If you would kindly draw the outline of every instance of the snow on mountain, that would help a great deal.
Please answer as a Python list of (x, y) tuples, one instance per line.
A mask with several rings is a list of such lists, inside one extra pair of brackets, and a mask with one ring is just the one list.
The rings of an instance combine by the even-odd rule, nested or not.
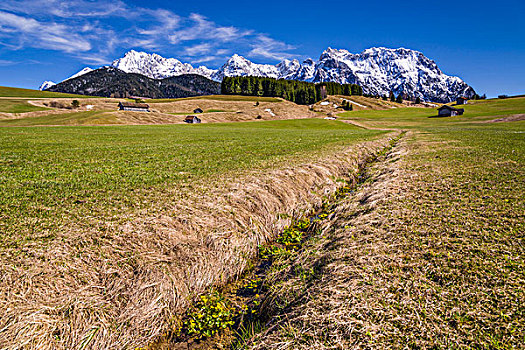
[(323, 52), (318, 63), (313, 81), (318, 82), (334, 81), (340, 83), (355, 83), (362, 86), (364, 93), (376, 95), (387, 95), (392, 91), (395, 95), (403, 94), (431, 101), (442, 102), (449, 102), (459, 96), (472, 97), (475, 93), (473, 89), (459, 78), (446, 75), (439, 69), (435, 62), (427, 58), (420, 52), (403, 48), (391, 49), (381, 47), (368, 49), (359, 54), (353, 54), (345, 50), (340, 50), (329, 48)]
[(257, 76), (273, 78), (280, 78), (280, 71), (277, 65), (261, 64), (256, 64), (239, 55), (235, 54), (211, 77), (215, 80), (220, 81), (226, 76)]
[(202, 75), (216, 81), (220, 81), (226, 76), (259, 76), (272, 78), (318, 82), (356, 83), (362, 86), (365, 93), (376, 95), (387, 95), (392, 91), (395, 95), (402, 94), (414, 97), (419, 97), (423, 100), (441, 102), (450, 102), (458, 96), (472, 97), (476, 92), (459, 78), (446, 75), (438, 68), (435, 62), (427, 58), (420, 52), (403, 48), (393, 49), (379, 47), (368, 49), (359, 54), (353, 54), (346, 50), (329, 48), (323, 52), (318, 61), (307, 59), (301, 63), (297, 60), (284, 60), (276, 65), (254, 63), (244, 57), (234, 54), (218, 71), (203, 66), (196, 68), (172, 58), (167, 59), (159, 55), (133, 51), (128, 52), (124, 57), (113, 62), (112, 66), (128, 72), (138, 73), (157, 79), (190, 73)]
[(159, 79), (186, 74), (197, 74), (205, 76), (209, 78), (215, 71), (209, 69), (203, 66), (196, 69), (191, 65), (187, 63), (183, 63), (174, 58), (165, 58), (157, 54), (150, 54), (143, 52), (139, 52), (131, 50), (122, 57), (112, 62), (111, 66), (112, 66), (128, 73), (138, 73), (155, 79)]
[[(85, 68), (69, 77), (66, 79), (62, 81), (64, 81), (75, 78), (90, 72), (94, 70), (93, 69), (89, 67), (85, 67)], [(56, 85), (56, 83), (52, 81), (44, 81), (39, 88), (40, 91), (46, 90), (55, 85)]]
[(66, 79), (64, 81), (75, 78), (79, 76), (83, 75), (92, 71), (93, 71), (93, 69), (89, 67), (85, 67), (80, 71)]
[(51, 87), (52, 86), (56, 85), (57, 84), (52, 81), (45, 81), (40, 85), (39, 90), (41, 90), (42, 91), (47, 89)]
[[(450, 102), (460, 95), (469, 98), (475, 94), (474, 90), (459, 78), (444, 74), (433, 61), (424, 56), (421, 52), (403, 48), (393, 49), (379, 47), (365, 50), (359, 54), (353, 54), (346, 50), (329, 48), (322, 53), (318, 61), (307, 59), (301, 63), (297, 60), (284, 60), (276, 65), (254, 63), (243, 57), (236, 54), (229, 58), (226, 63), (217, 70), (202, 66), (195, 68), (174, 58), (165, 58), (157, 54), (152, 54), (131, 50), (110, 65), (128, 73), (138, 73), (156, 79), (160, 79), (187, 74), (198, 74), (219, 82), (226, 76), (256, 76), (314, 82), (356, 83), (362, 86), (365, 93), (375, 95), (387, 95), (392, 91), (395, 95), (402, 94), (413, 97), (419, 97), (423, 100), (438, 102)], [(72, 77), (90, 72), (91, 68), (86, 68)]]

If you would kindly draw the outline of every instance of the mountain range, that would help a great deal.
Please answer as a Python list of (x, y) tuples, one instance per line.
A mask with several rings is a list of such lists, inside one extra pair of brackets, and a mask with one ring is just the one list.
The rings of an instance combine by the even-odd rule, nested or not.
[[(475, 90), (458, 77), (446, 75), (440, 70), (435, 62), (417, 51), (403, 48), (394, 49), (379, 47), (365, 50), (359, 54), (353, 54), (346, 50), (329, 48), (322, 53), (319, 60), (307, 59), (302, 62), (298, 60), (284, 60), (275, 65), (254, 63), (243, 57), (236, 54), (229, 58), (225, 64), (218, 69), (210, 69), (204, 66), (196, 67), (173, 58), (166, 58), (159, 55), (131, 50), (122, 57), (112, 62), (111, 66), (124, 72), (140, 74), (153, 79), (162, 79), (189, 74), (196, 74), (220, 82), (226, 76), (256, 76), (313, 82), (330, 82), (358, 84), (362, 86), (364, 94), (377, 95), (389, 95), (391, 91), (396, 95), (402, 94), (406, 96), (419, 97), (425, 101), (441, 102), (446, 103), (454, 100), (460, 96), (470, 98), (475, 95)], [(72, 79), (93, 70), (88, 67), (66, 80)], [(51, 89), (54, 83), (46, 81), (40, 89)]]
[(127, 73), (115, 67), (103, 67), (98, 69), (89, 71), (83, 74), (71, 77), (60, 83), (48, 87), (46, 91), (60, 92), (94, 96), (113, 97), (117, 98), (135, 96), (139, 97), (162, 98), (178, 98), (195, 96), (219, 94), (221, 89), (220, 84), (200, 75), (194, 74), (187, 74), (169, 77), (162, 79), (154, 79), (138, 73)]

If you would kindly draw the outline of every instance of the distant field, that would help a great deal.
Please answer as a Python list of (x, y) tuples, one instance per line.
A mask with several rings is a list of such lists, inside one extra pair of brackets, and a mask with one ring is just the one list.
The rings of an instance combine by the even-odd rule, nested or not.
[(264, 102), (281, 102), (282, 100), (278, 98), (270, 97), (245, 96), (235, 95), (209, 95), (207, 96), (201, 96), (184, 98), (174, 99), (149, 99), (144, 101), (147, 103), (158, 103), (178, 101), (185, 100), (190, 100), (207, 99), (221, 101), (250, 101), (257, 102), (255, 101)]
[(189, 115), (197, 108), (201, 108), (205, 112), (202, 116), (203, 123), (208, 123), (265, 120), (296, 119), (317, 116), (305, 106), (300, 106), (287, 101), (273, 98), (263, 98), (239, 96), (203, 96), (198, 98), (163, 100), (148, 100), (151, 112), (147, 113), (133, 112), (118, 112), (118, 100), (105, 98), (87, 99), (79, 100), (80, 104), (77, 110), (71, 108), (71, 98), (60, 101), (53, 98), (45, 99), (36, 99), (30, 102), (22, 98), (0, 98), (0, 112), (20, 113), (44, 110), (48, 109), (54, 112), (46, 113), (31, 113), (15, 116), (6, 115), (0, 118), (0, 126), (27, 126), (74, 125), (151, 125), (182, 123), (184, 119), (175, 117)]
[(496, 99), (473, 101), (469, 101), (469, 105), (457, 106), (465, 109), (464, 115), (455, 117), (433, 118), (437, 116), (437, 109), (423, 108), (398, 108), (381, 111), (382, 110), (364, 110), (340, 113), (339, 115), (342, 119), (354, 119), (363, 122), (367, 125), (374, 127), (407, 128), (416, 129), (424, 127), (434, 127), (456, 125), (473, 122), (494, 119), (501, 116), (525, 113), (525, 98), (514, 98), (512, 99)]
[[(16, 119), (0, 119), (0, 126), (34, 126), (57, 125), (81, 125), (114, 124), (118, 124), (113, 116), (103, 114), (103, 111), (82, 111), (78, 112), (74, 112), (57, 114), (49, 114), (41, 116)], [(35, 107), (35, 110), (43, 110), (38, 107)], [(2, 105), (2, 101), (0, 99), (0, 106)]]
[(40, 107), (29, 104), (27, 101), (18, 99), (0, 99), (0, 112), (13, 113), (22, 113), (36, 111), (47, 110), (47, 108)]
[(61, 97), (66, 98), (70, 97), (79, 98), (93, 98), (93, 96), (89, 96), (69, 94), (53, 92), (35, 90), (18, 88), (0, 86), (0, 97), (10, 97), (33, 98), (59, 98)]

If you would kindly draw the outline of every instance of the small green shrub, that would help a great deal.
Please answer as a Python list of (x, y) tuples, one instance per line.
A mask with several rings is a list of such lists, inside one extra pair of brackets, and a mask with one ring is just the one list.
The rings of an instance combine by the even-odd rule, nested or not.
[(259, 246), (259, 257), (264, 260), (279, 256), (289, 255), (289, 253), (284, 247), (277, 245), (272, 245), (270, 246)]
[(310, 224), (310, 220), (308, 219), (303, 219), (305, 220), (300, 220), (295, 223), (294, 224), (293, 226), (300, 230), (305, 230), (309, 228)]
[(193, 307), (190, 311), (188, 319), (184, 324), (188, 334), (200, 338), (204, 338), (211, 337), (219, 333), (220, 331), (232, 326), (234, 323), (233, 319), (235, 312), (233, 308), (222, 295), (217, 292), (214, 292), (200, 297), (200, 299)]
[(301, 242), (303, 238), (303, 232), (298, 229), (299, 228), (293, 227), (286, 227), (283, 232), (279, 237), (277, 240), (278, 243), (283, 244), (286, 246), (295, 245), (301, 243)]
[(260, 278), (255, 278), (253, 279), (247, 279), (244, 283), (242, 287), (244, 289), (250, 290), (253, 291), (257, 290), (260, 285), (262, 281)]

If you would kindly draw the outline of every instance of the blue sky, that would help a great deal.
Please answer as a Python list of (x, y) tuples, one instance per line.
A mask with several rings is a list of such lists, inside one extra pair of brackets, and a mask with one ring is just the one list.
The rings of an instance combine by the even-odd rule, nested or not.
[(1, 0), (0, 5), (0, 85), (37, 88), (43, 80), (61, 81), (86, 66), (97, 67), (109, 63), (131, 49), (155, 52), (167, 57), (175, 57), (184, 62), (216, 68), (223, 64), (232, 53), (238, 53), (257, 63), (275, 63), (284, 58), (317, 58), (326, 47), (343, 48), (356, 53), (373, 46), (404, 47), (420, 51), (435, 61), (446, 74), (459, 76), (475, 88), (478, 93), (490, 95), (525, 93), (525, 1), (440, 1), (435, 3), (422, 1), (283, 1), (267, 0), (259, 2), (229, 1), (151, 1), (49, 0)]

